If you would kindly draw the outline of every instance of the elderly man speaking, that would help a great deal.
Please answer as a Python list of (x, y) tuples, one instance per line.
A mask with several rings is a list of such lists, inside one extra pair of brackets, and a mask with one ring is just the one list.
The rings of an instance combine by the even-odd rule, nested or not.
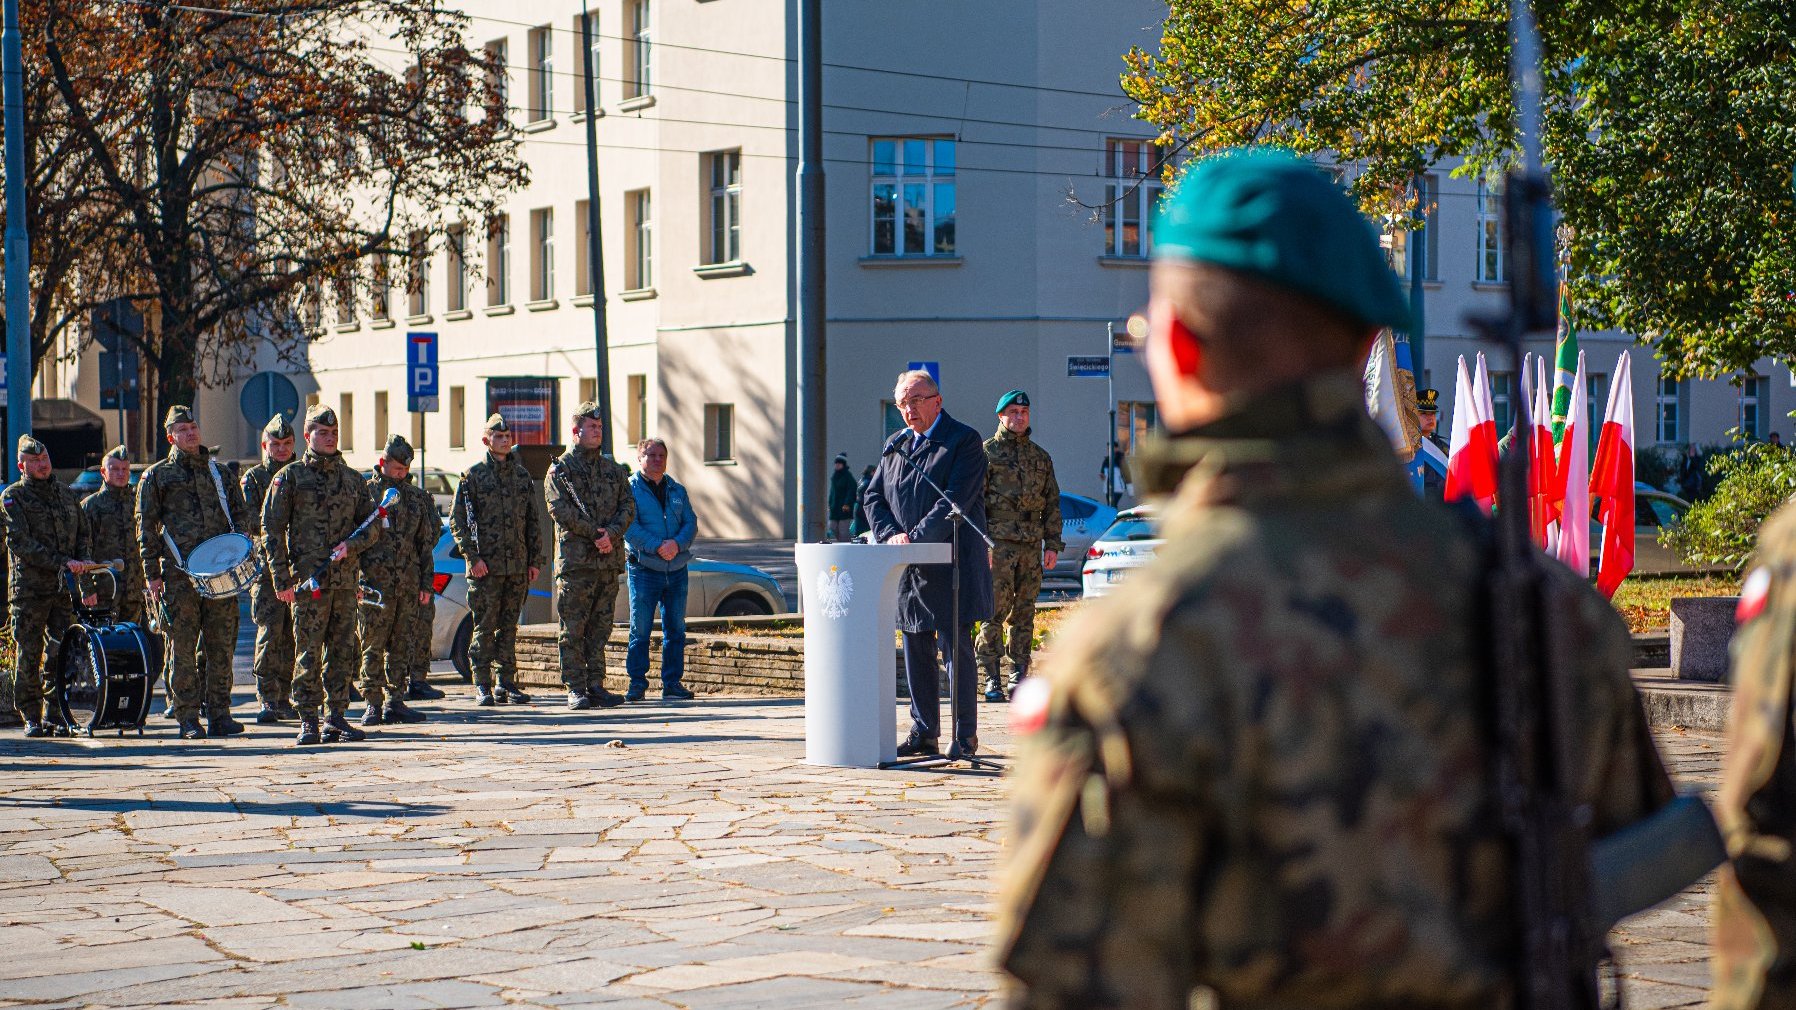
[[(918, 472), (918, 468), (945, 491), (977, 529), (985, 529), (986, 458), (979, 433), (945, 413), (938, 385), (926, 371), (908, 371), (898, 376), (893, 398), (907, 426), (887, 441), (864, 502), (877, 543), (950, 542), (952, 530), (948, 507)], [(896, 752), (901, 758), (939, 754), (940, 716), (937, 633), (950, 633), (953, 651), (953, 693), (960, 754), (970, 756), (977, 750), (972, 623), (990, 618), (993, 611), (992, 578), (986, 547), (978, 532), (962, 531), (956, 563), (960, 569), (959, 628), (952, 628), (952, 572), (947, 566), (913, 566), (907, 570), (900, 585), (898, 627), (904, 634), (905, 673), (911, 699), (912, 730)]]

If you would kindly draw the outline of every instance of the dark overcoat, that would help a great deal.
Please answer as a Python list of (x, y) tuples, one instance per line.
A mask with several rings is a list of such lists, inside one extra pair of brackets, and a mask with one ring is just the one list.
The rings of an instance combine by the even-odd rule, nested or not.
[[(914, 462), (957, 503), (971, 524), (986, 529), (985, 490), (987, 463), (980, 434), (943, 412), (930, 435), (912, 449), (915, 434), (907, 427), (889, 439), (863, 501), (877, 543), (903, 532), (915, 543), (950, 542), (952, 532), (948, 506), (904, 460)], [(948, 565), (910, 566), (900, 582), (897, 625), (904, 632), (947, 630), (951, 622), (952, 574)], [(960, 539), (960, 620), (963, 625), (991, 618), (994, 607), (990, 564), (985, 542), (970, 529), (963, 529)]]

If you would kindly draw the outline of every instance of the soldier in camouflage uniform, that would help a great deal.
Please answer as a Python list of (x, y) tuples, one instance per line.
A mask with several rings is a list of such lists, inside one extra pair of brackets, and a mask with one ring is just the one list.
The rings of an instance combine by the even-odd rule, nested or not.
[(90, 535), (92, 557), (101, 562), (122, 561), (125, 571), (114, 573), (114, 597), (111, 608), (114, 620), (142, 625), (144, 621), (144, 579), (137, 545), (135, 496), (129, 484), (130, 468), (128, 452), (121, 444), (108, 452), (102, 461), (103, 488), (80, 501)]
[(256, 628), (253, 667), (261, 708), (255, 720), (260, 724), (277, 724), (283, 719), (299, 718), (289, 699), (294, 669), (294, 642), (291, 607), (277, 598), (262, 528), (262, 513), (273, 478), (293, 460), (295, 452), (295, 433), (284, 413), (275, 413), (261, 431), (262, 462), (242, 474), (241, 488), (250, 516), (248, 532), (256, 541), (265, 561), (262, 574), (251, 587), (251, 616)]
[[(307, 410), (303, 432), (307, 447), (302, 459), (281, 470), (273, 480), (262, 518), (266, 546), (279, 599), (292, 606), (297, 652), (297, 668), (291, 692), (301, 727), (296, 744), (363, 740), (365, 735), (348, 721), (349, 688), (360, 661), (356, 645), (357, 557), (381, 536), (380, 523), (368, 521), (376, 509), (361, 478), (338, 452), (338, 420), (333, 410), (317, 404)], [(321, 731), (319, 714), (322, 705), (326, 713)]]
[[(200, 429), (189, 406), (175, 405), (165, 415), (165, 433), (171, 447), (167, 456), (149, 467), (141, 476), (137, 491), (137, 533), (148, 598), (161, 600), (169, 621), (164, 636), (170, 661), (167, 695), (184, 740), (243, 733), (243, 727), (230, 716), (233, 659), (239, 623), (239, 604), (235, 598), (203, 599), (180, 566), (189, 552), (209, 538), (249, 529), (249, 516), (237, 484), (217, 466), (202, 443)], [(208, 727), (202, 731), (199, 721), (203, 705)], [(170, 540), (178, 554), (168, 552)]]
[(83, 571), (90, 545), (87, 524), (75, 492), (54, 478), (49, 453), (41, 442), (26, 434), (17, 441), (20, 479), (0, 492), (0, 505), (9, 557), (10, 620), (15, 649), (13, 700), (25, 725), (24, 736), (35, 738), (69, 732), (52, 705), (46, 706), (43, 669), (47, 656), (53, 663), (64, 632), (72, 622), (72, 604), (64, 578)]
[(361, 650), (361, 692), (366, 703), (363, 726), (424, 722), (427, 716), (404, 705), (413, 661), (409, 652), (415, 633), (416, 611), (431, 599), (434, 562), (432, 551), (441, 529), (433, 498), (409, 479), (413, 449), (402, 436), (392, 435), (377, 464), (376, 473), (366, 484), (369, 500), (377, 502), (390, 490), (398, 491), (398, 502), (387, 511), (380, 541), (361, 554), (362, 581), (381, 593), (381, 606), (358, 606), (358, 634)]
[(1742, 587), (1737, 614), (1739, 626), (1731, 647), (1733, 695), (1722, 780), (1715, 807), (1731, 859), (1719, 872), (1713, 915), (1714, 946), (1710, 1006), (1716, 1010), (1788, 1010), (1796, 1007), (1796, 764), (1792, 764), (1792, 680), (1796, 678), (1796, 509), (1786, 505), (1760, 527), (1755, 559)]
[(530, 697), (516, 687), (515, 641), (518, 622), (530, 586), (539, 574), (543, 563), (538, 496), (527, 470), (512, 457), (513, 437), (504, 418), (496, 412), (487, 419), (483, 442), (489, 449), (486, 458), (461, 476), (450, 518), (452, 533), (467, 563), (468, 603), (475, 623), (468, 656), (474, 672), (477, 705), (528, 704)]
[(590, 401), (579, 404), (572, 419), (575, 444), (552, 463), (544, 487), (546, 506), (559, 531), (556, 572), (559, 619), (559, 659), (570, 711), (620, 705), (625, 698), (604, 688), (606, 648), (612, 628), (619, 578), (626, 561), (625, 535), (637, 512), (626, 469), (601, 454), (602, 418), (599, 405)]
[[(1058, 486), (1051, 456), (1031, 438), (1029, 396), (1022, 390), (1011, 390), (999, 398), (996, 411), (1000, 421), (998, 431), (984, 443), (988, 466), (985, 495), (989, 537), (997, 544), (991, 551), (995, 607), (992, 618), (982, 624), (975, 653), (986, 685), (985, 700), (1000, 703), (1028, 672), (1033, 642), (1035, 609), (1044, 569), (1054, 567), (1064, 546)], [(1011, 666), (1008, 684), (1000, 679), (1001, 656), (1008, 655)]]
[[(1116, 594), (1094, 601), (1057, 636), (1053, 658), (1016, 692), (1011, 715), (1022, 746), (1012, 794), (1016, 807), (998, 899), (1000, 964), (1009, 972), (1010, 1006), (1185, 1010), (1201, 986), (1226, 1008), (1508, 1007), (1517, 989), (1512, 851), (1493, 789), (1483, 522), (1421, 499), (1407, 486), (1388, 441), (1366, 415), (1359, 369), (1377, 326), (1405, 324), (1406, 303), (1369, 226), (1334, 183), (1308, 162), (1266, 152), (1205, 160), (1185, 176), (1157, 219), (1147, 362), (1170, 438), (1138, 459), (1137, 480), (1163, 500), (1164, 545)], [(1568, 638), (1581, 644), (1567, 682), (1582, 733), (1570, 775), (1599, 838), (1670, 801), (1672, 791), (1627, 672), (1632, 648), (1623, 621), (1582, 579), (1561, 568)]]

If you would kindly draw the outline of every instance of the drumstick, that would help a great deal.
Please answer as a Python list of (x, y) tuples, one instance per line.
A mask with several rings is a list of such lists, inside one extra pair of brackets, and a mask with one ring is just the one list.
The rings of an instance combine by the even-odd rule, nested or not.
[[(385, 520), (389, 510), (397, 501), (399, 493), (397, 488), (389, 488), (383, 496), (372, 513), (345, 538), (345, 542), (361, 533), (377, 520)], [(316, 600), (322, 596), (323, 579), (333, 561), (328, 556), (308, 578), (296, 588), (309, 591), (312, 599)]]

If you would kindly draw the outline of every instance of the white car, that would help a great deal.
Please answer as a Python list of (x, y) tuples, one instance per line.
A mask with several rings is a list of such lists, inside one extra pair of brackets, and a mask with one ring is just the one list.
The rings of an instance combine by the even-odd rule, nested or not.
[(1091, 545), (1115, 520), (1118, 510), (1097, 499), (1062, 491), (1060, 498), (1064, 548), (1054, 568), (1045, 574), (1046, 580), (1079, 581), (1085, 556)]
[(1132, 572), (1150, 562), (1162, 540), (1154, 521), (1154, 512), (1150, 506), (1138, 506), (1119, 513), (1115, 521), (1086, 551), (1082, 572), (1083, 595), (1087, 598), (1103, 596), (1127, 579)]

